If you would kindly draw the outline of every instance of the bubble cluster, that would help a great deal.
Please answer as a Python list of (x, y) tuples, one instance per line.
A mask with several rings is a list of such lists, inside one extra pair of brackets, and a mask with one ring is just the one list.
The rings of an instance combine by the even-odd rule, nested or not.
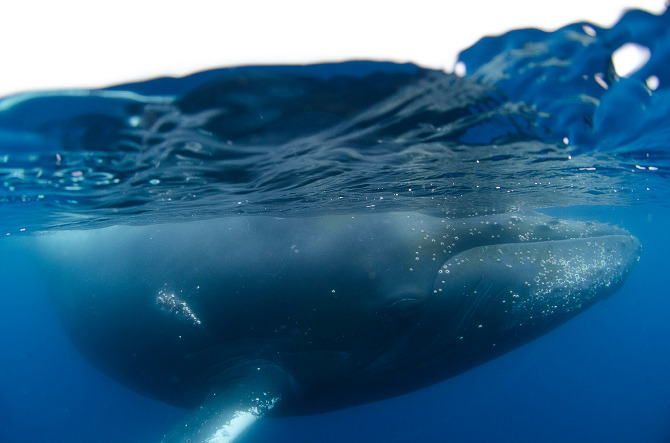
[(167, 291), (164, 287), (157, 293), (156, 302), (162, 310), (171, 314), (189, 321), (195, 325), (201, 325), (202, 323), (200, 319), (195, 314), (187, 304), (186, 302), (180, 299), (173, 293)]

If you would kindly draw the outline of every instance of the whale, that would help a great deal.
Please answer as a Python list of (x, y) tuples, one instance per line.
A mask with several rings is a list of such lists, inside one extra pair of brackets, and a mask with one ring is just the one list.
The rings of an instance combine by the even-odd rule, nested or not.
[(493, 359), (548, 332), (620, 289), (640, 255), (640, 242), (623, 228), (601, 223), (559, 219), (531, 211), (449, 218), (415, 212), (379, 212), (301, 216), (238, 215), (193, 221), (50, 231), (34, 236), (30, 251), (71, 342), (99, 370), (140, 394), (187, 410), (183, 421), (156, 439), (165, 442), (233, 442), (262, 416), (309, 415), (363, 404), (405, 394), (435, 384)]

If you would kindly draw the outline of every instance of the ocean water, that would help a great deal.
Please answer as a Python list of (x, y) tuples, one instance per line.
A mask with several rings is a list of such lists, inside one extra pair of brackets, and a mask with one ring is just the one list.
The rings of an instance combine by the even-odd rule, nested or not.
[[(643, 255), (621, 291), (548, 334), (504, 356), (427, 389), (404, 396), (331, 413), (304, 417), (263, 419), (244, 437), (244, 442), (493, 441), (561, 441), (662, 442), (670, 440), (670, 330), (665, 258), (670, 242), (666, 224), (670, 213), (670, 130), (666, 122), (670, 116), (670, 16), (630, 10), (611, 30), (580, 22), (551, 33), (523, 29), (481, 41), (461, 53), (461, 76), (404, 64), (360, 62), (306, 66), (266, 66), (211, 70), (180, 79), (165, 78), (103, 89), (29, 93), (0, 99), (0, 230), (4, 235), (0, 250), (3, 320), (0, 324), (0, 442), (155, 442), (183, 416), (184, 411), (138, 395), (94, 369), (70, 344), (49, 301), (47, 288), (20, 247), (37, 231), (87, 229), (118, 224), (148, 224), (246, 214), (295, 217), (340, 213), (417, 211), (451, 218), (533, 209), (562, 217), (602, 221), (623, 226), (642, 241)], [(638, 71), (624, 77), (612, 61), (613, 53), (628, 43), (650, 57)]]

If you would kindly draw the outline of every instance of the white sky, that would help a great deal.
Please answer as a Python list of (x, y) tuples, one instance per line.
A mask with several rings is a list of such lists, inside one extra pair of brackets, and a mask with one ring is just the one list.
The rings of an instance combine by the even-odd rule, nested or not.
[(496, 35), (515, 28), (532, 26), (552, 30), (572, 22), (584, 20), (611, 27), (626, 8), (635, 7), (658, 13), (664, 9), (665, 0), (571, 0), (551, 1), (529, 0), (406, 0), (402, 1), (350, 0), (267, 0), (191, 0), (185, 1), (155, 0), (35, 0), (4, 2), (0, 7), (0, 96), (35, 89), (97, 87), (167, 75), (180, 76), (208, 68), (249, 64), (279, 64), (366, 59), (414, 62), (424, 66), (451, 71), (457, 53), (485, 35)]

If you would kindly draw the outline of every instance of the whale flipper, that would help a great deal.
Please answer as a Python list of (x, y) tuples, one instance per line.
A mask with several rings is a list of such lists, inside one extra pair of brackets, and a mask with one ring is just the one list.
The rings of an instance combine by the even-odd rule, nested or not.
[(226, 443), (234, 442), (246, 432), (248, 428), (272, 409), (280, 400), (283, 394), (284, 388), (281, 383), (276, 383), (277, 379), (268, 376), (260, 366), (252, 369), (250, 373), (222, 386), (214, 387), (201, 405), (187, 415), (180, 425), (174, 428), (162, 438), (161, 443), (178, 443), (193, 442)]
[(442, 266), (435, 281), (434, 292), (449, 298), (452, 305), (450, 311), (454, 313), (453, 334), (464, 340), (490, 335), (491, 346), (507, 331), (535, 330), (539, 332), (559, 324), (595, 303), (604, 293), (611, 292), (622, 285), (630, 259), (639, 248), (638, 240), (630, 235), (606, 235), (600, 237), (482, 246), (465, 251), (451, 258)]

